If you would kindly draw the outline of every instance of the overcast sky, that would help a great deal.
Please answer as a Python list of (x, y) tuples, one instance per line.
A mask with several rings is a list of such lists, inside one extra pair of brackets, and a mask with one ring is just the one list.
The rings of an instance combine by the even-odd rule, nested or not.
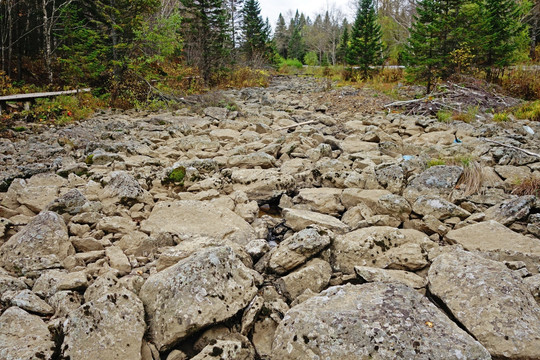
[(318, 13), (322, 10), (329, 8), (334, 4), (337, 8), (341, 8), (344, 14), (350, 19), (352, 19), (351, 0), (336, 0), (332, 1), (324, 0), (259, 0), (261, 8), (261, 14), (265, 20), (268, 17), (273, 28), (274, 29), (280, 12), (287, 20), (287, 12), (290, 10), (293, 14), (297, 9), (313, 19), (313, 13)]

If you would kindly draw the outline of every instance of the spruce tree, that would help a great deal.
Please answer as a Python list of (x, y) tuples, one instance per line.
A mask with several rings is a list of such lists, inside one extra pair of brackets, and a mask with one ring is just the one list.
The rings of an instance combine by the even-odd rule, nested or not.
[(211, 75), (214, 70), (226, 64), (228, 57), (230, 46), (230, 34), (227, 24), (227, 13), (222, 0), (181, 0), (184, 10), (184, 48), (186, 56), (188, 62), (197, 66), (201, 73), (206, 84), (211, 83)]
[(288, 49), (289, 37), (285, 21), (281, 13), (279, 15), (274, 34), (274, 41), (278, 52), (281, 57), (287, 58)]
[(247, 59), (251, 61), (262, 56), (268, 55), (269, 48), (268, 43), (268, 30), (265, 23), (262, 18), (260, 6), (258, 0), (246, 0), (243, 10), (243, 17), (242, 28), (243, 42), (242, 47)]
[(348, 23), (346, 19), (343, 20), (342, 29), (342, 33), (338, 47), (337, 57), (339, 63), (344, 63), (346, 62), (347, 54), (349, 43), (349, 27)]
[(481, 58), (480, 65), (486, 69), (487, 80), (490, 81), (494, 78), (494, 68), (500, 69), (512, 64), (516, 57), (516, 52), (526, 39), (526, 30), (520, 19), (523, 13), (522, 8), (515, 0), (489, 0), (482, 3), (483, 7), (481, 27), (482, 34), (481, 39)]
[(383, 65), (381, 34), (381, 29), (377, 21), (373, 0), (359, 0), (358, 9), (351, 33), (350, 44), (347, 55), (347, 62), (352, 65), (357, 65), (361, 74), (362, 78), (367, 79), (370, 75), (372, 66)]
[(297, 9), (295, 16), (291, 21), (289, 26), (289, 30), (290, 36), (288, 46), (288, 58), (295, 59), (302, 61), (304, 57), (306, 52), (305, 45), (305, 40), (303, 36), (303, 32), (306, 22), (304, 14), (299, 14)]

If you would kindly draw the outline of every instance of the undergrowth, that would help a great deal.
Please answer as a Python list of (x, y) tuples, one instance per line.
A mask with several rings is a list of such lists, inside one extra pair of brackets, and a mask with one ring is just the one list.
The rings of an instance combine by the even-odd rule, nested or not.
[(518, 180), (512, 184), (512, 189), (511, 193), (515, 195), (521, 196), (528, 195), (533, 195), (540, 198), (540, 177), (533, 176), (528, 178)]

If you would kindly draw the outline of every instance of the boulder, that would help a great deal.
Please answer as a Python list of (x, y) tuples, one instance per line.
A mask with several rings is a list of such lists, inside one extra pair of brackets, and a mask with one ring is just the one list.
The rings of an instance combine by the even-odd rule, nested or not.
[(469, 217), (471, 215), (469, 212), (438, 196), (428, 195), (423, 195), (418, 197), (413, 204), (412, 209), (415, 213), (422, 215), (429, 215), (433, 216), (439, 220), (444, 220), (453, 217), (458, 217), (462, 219)]
[(442, 360), (459, 359), (491, 359), (486, 349), (446, 317), (446, 315), (424, 297), (403, 284), (374, 282), (362, 285), (348, 285), (332, 287), (296, 306), (288, 311), (276, 330), (272, 350), (272, 358), (281, 360), (324, 359), (340, 360), (363, 359), (438, 359)]
[(519, 261), (524, 261), (527, 266), (528, 270), (534, 273), (539, 273), (538, 265), (540, 262), (540, 240), (527, 237), (511, 230), (495, 221), (491, 220), (467, 226), (448, 232), (445, 237), (446, 241), (452, 244), (459, 244), (469, 251), (479, 251), (487, 254), (494, 259), (498, 260)]
[[(22, 309), (31, 313), (43, 315), (51, 315), (54, 313), (54, 309), (52, 307), (30, 290), (26, 289), (19, 292), (15, 294), (10, 300), (11, 305), (16, 306)], [(2, 301), (6, 301), (5, 297), (6, 293), (2, 297)]]
[(144, 309), (141, 300), (128, 290), (121, 289), (112, 291), (92, 301), (85, 303), (76, 310), (70, 313), (63, 326), (64, 340), (61, 349), (63, 357), (73, 360), (128, 360), (141, 359), (142, 338), (145, 332)]
[(359, 278), (366, 282), (385, 282), (383, 283), (399, 282), (415, 289), (420, 289), (426, 287), (427, 283), (427, 280), (419, 276), (414, 273), (401, 270), (393, 270), (362, 266), (355, 266), (354, 269), (357, 276)]
[(392, 194), (387, 190), (367, 190), (356, 188), (349, 188), (344, 190), (341, 197), (341, 201), (344, 206), (348, 209), (352, 207), (356, 206), (360, 203), (364, 204), (376, 214), (379, 210), (378, 203), (379, 199)]
[(220, 322), (229, 318), (248, 305), (258, 291), (255, 282), (254, 271), (248, 268), (243, 264), (229, 247), (216, 247), (202, 250), (168, 268), (149, 277), (142, 287), (139, 294), (145, 306), (149, 326), (148, 333), (155, 344), (162, 351), (191, 334), (209, 325)]
[(403, 195), (406, 199), (412, 202), (420, 195), (436, 195), (445, 197), (449, 196), (456, 185), (463, 172), (463, 168), (456, 166), (449, 166), (441, 165), (431, 167), (412, 179), (404, 190)]
[(173, 234), (183, 239), (199, 236), (203, 236), (212, 237), (219, 240), (229, 240), (244, 245), (256, 237), (253, 228), (242, 218), (230, 210), (222, 207), (199, 201), (185, 200), (171, 202), (160, 202), (153, 209), (149, 218), (142, 223), (141, 230), (154, 236), (164, 232)]
[(191, 359), (194, 360), (212, 360), (216, 359), (225, 360), (253, 360), (255, 357), (254, 351), (250, 348), (244, 347), (241, 341), (225, 340), (217, 340), (215, 343), (207, 345), (202, 351)]
[(60, 267), (63, 260), (70, 255), (74, 255), (75, 251), (69, 239), (67, 228), (62, 217), (53, 212), (45, 211), (35, 217), (23, 228), (0, 247), (0, 266), (10, 271), (26, 274), (25, 273)]
[(494, 220), (502, 224), (507, 226), (518, 220), (526, 217), (529, 213), (536, 200), (536, 196), (531, 195), (514, 198), (504, 201), (487, 209), (485, 212), (485, 220)]
[(339, 220), (332, 216), (311, 211), (287, 208), (283, 210), (283, 216), (286, 220), (286, 224), (294, 231), (300, 231), (314, 224), (328, 229), (337, 233), (344, 233), (350, 230), (348, 226)]
[(47, 205), (46, 209), (60, 214), (66, 213), (70, 215), (75, 215), (83, 211), (82, 208), (88, 201), (84, 195), (77, 189), (72, 189), (63, 195), (53, 201)]
[(459, 249), (442, 254), (434, 259), (428, 274), (430, 292), (436, 297), (442, 301), (456, 319), (481, 343), (486, 347), (494, 358), (515, 359), (540, 359), (540, 309), (526, 284), (524, 284), (520, 276), (510, 270), (502, 263), (489, 260)]
[(228, 167), (248, 168), (252, 168), (259, 167), (263, 169), (274, 168), (276, 160), (273, 156), (263, 152), (258, 152), (245, 155), (235, 155), (228, 158)]
[(305, 291), (309, 289), (315, 293), (318, 293), (324, 289), (328, 284), (332, 274), (332, 269), (329, 263), (320, 259), (316, 258), (311, 260), (300, 268), (281, 278), (276, 281), (276, 286), (280, 291), (284, 295), (291, 301), (295, 299)]
[(47, 173), (45, 174), (38, 174), (27, 180), (24, 187), (17, 192), (17, 200), (19, 203), (24, 205), (34, 212), (37, 213), (46, 208), (46, 206), (58, 196), (59, 189), (66, 184), (66, 180), (59, 176), (54, 174)]
[(105, 187), (103, 192), (100, 196), (101, 200), (109, 199), (108, 202), (119, 202), (125, 204), (130, 204), (136, 201), (149, 202), (149, 195), (132, 175), (124, 171), (115, 171), (110, 174), (110, 180)]
[(314, 226), (301, 231), (288, 238), (279, 244), (279, 246), (271, 250), (270, 257), (268, 265), (269, 269), (278, 274), (283, 274), (306, 262), (308, 259), (317, 254), (329, 245), (334, 238), (334, 236), (332, 232), (320, 227)]
[(354, 266), (367, 266), (403, 270), (419, 270), (429, 265), (428, 252), (438, 246), (423, 233), (412, 229), (398, 229), (390, 227), (382, 226), (361, 229), (336, 237), (331, 246), (331, 263), (334, 269), (349, 274), (354, 274)]
[(250, 200), (267, 200), (275, 198), (290, 190), (296, 188), (297, 184), (293, 176), (281, 173), (275, 169), (239, 169), (231, 171), (231, 179), (233, 183), (233, 190), (240, 190), (245, 192), (248, 196)]
[(298, 194), (293, 200), (293, 203), (298, 204), (294, 208), (304, 209), (334, 216), (338, 216), (345, 209), (340, 200), (342, 190), (333, 188), (309, 188), (305, 189), (301, 189)]
[(0, 358), (4, 360), (33, 360), (38, 359), (51, 360), (55, 351), (55, 344), (46, 324), (37, 315), (32, 315), (17, 307), (9, 307), (0, 317)]

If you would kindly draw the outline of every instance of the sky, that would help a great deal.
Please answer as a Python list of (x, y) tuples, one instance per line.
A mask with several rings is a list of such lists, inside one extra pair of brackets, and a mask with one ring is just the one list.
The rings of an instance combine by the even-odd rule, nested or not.
[(313, 19), (313, 13), (318, 13), (330, 7), (334, 4), (337, 8), (341, 8), (344, 14), (350, 19), (352, 14), (351, 5), (351, 0), (335, 0), (331, 1), (327, 0), (258, 0), (261, 7), (261, 14), (264, 20), (268, 17), (273, 28), (274, 29), (280, 12), (287, 19), (287, 13), (290, 9), (294, 15), (295, 10), (297, 9)]

